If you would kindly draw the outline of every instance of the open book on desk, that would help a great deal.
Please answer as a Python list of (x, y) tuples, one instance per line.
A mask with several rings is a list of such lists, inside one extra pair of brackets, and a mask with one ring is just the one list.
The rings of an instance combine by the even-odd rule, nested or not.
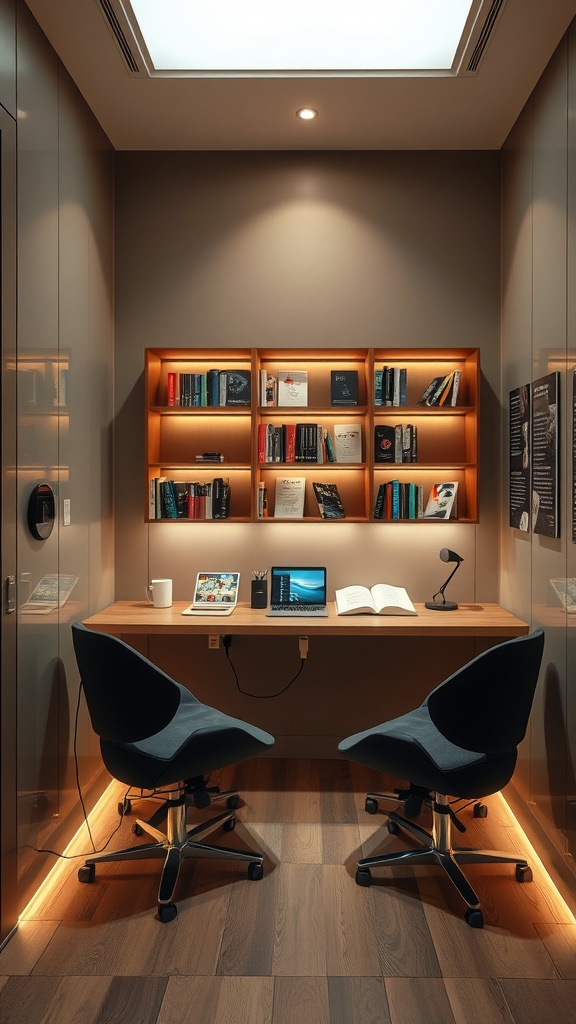
[(369, 588), (358, 585), (349, 586), (335, 591), (336, 609), (338, 615), (365, 614), (363, 613), (383, 615), (391, 614), (400, 615), (417, 615), (416, 609), (404, 588), (381, 583)]

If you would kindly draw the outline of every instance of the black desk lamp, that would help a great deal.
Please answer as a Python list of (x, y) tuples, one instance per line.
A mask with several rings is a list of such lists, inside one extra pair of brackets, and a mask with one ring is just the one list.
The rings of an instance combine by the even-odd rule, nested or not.
[[(456, 562), (455, 567), (439, 590), (433, 596), (432, 601), (426, 602), (425, 607), (432, 610), (454, 610), (458, 609), (458, 603), (451, 601), (446, 601), (444, 594), (445, 589), (464, 559), (453, 551), (444, 547), (439, 554), (442, 561), (449, 563)], [(435, 602), (439, 594), (442, 598), (442, 603)]]

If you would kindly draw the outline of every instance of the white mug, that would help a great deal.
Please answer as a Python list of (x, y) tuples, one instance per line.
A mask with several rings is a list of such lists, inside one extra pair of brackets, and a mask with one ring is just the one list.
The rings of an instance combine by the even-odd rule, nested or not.
[(156, 608), (164, 608), (171, 607), (172, 603), (172, 579), (154, 579), (147, 585), (146, 592), (146, 596), (149, 602)]

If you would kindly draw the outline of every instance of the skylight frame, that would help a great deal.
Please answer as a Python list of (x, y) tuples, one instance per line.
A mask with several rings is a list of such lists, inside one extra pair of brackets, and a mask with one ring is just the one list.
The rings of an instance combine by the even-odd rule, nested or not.
[[(400, 67), (358, 67), (355, 62), (348, 61), (348, 66), (321, 66), (279, 67), (249, 67), (247, 61), (236, 61), (234, 66), (207, 66), (207, 61), (195, 67), (157, 67), (136, 16), (136, 10), (145, 3), (151, 3), (154, 8), (160, 7), (165, 17), (167, 3), (206, 4), (213, 6), (219, 0), (163, 0), (160, 6), (156, 0), (121, 0), (124, 17), (129, 25), (150, 77), (244, 77), (251, 78), (274, 77), (391, 77), (452, 76), (458, 73), (465, 55), (476, 32), (480, 14), (490, 5), (491, 0), (434, 0), (438, 3), (464, 4), (470, 7), (465, 17), (463, 30), (455, 47), (451, 65), (446, 67)], [(382, 0), (347, 0), (352, 8), (357, 9), (360, 2), (364, 6), (381, 6)], [(296, 10), (319, 0), (289, 0), (292, 14)], [(429, 7), (432, 0), (389, 0), (389, 2), (402, 4), (419, 2)], [(282, 3), (288, 0), (264, 0), (267, 4)], [(263, 0), (246, 0), (251, 3), (265, 2)], [(335, 0), (331, 0), (330, 7), (334, 9)], [(232, 60), (220, 63), (233, 64)], [(221, 0), (226, 4), (230, 0)], [(184, 35), (180, 27), (179, 34)], [(416, 62), (404, 62), (412, 65)], [(338, 0), (342, 5), (345, 0)]]

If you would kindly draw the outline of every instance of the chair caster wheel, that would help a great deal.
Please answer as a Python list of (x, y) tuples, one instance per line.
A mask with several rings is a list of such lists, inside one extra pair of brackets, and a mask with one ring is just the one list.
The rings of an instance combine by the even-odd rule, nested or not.
[(515, 873), (516, 881), (520, 883), (527, 883), (533, 881), (533, 873), (531, 867), (528, 865), (523, 865), (517, 864), (516, 866)]
[(175, 919), (177, 915), (177, 908), (174, 903), (158, 904), (158, 918), (163, 923), (167, 923)]
[(365, 802), (365, 806), (364, 808), (366, 812), (373, 815), (377, 813), (379, 805), (377, 800), (367, 797)]
[(140, 836), (142, 835), (144, 830), (142, 828), (138, 823), (139, 822), (135, 822), (132, 826), (132, 833), (136, 836)]
[(263, 879), (263, 865), (259, 862), (251, 862), (248, 867), (248, 877), (251, 881), (255, 881)]
[(488, 807), (484, 804), (480, 802), (474, 804), (473, 811), (473, 817), (478, 818), (486, 818), (488, 814)]
[(235, 828), (236, 821), (235, 817), (231, 817), (224, 822), (223, 827), (223, 831), (228, 832), (232, 832)]
[(89, 864), (83, 866), (79, 868), (78, 873), (78, 880), (82, 883), (92, 883), (95, 879), (95, 864)]
[(235, 794), (228, 797), (226, 803), (227, 808), (232, 809), (237, 809), (239, 802), (239, 795)]
[(132, 810), (132, 802), (127, 798), (118, 803), (118, 813), (120, 817), (123, 817), (130, 814)]
[(397, 835), (400, 830), (398, 825), (393, 819), (388, 819), (387, 824), (387, 829), (390, 835)]
[(477, 908), (473, 908), (469, 907), (465, 913), (465, 919), (468, 925), (473, 928), (483, 928), (484, 924), (483, 912)]
[(370, 887), (372, 879), (370, 870), (366, 868), (358, 868), (356, 872), (355, 879), (357, 885), (364, 887)]

